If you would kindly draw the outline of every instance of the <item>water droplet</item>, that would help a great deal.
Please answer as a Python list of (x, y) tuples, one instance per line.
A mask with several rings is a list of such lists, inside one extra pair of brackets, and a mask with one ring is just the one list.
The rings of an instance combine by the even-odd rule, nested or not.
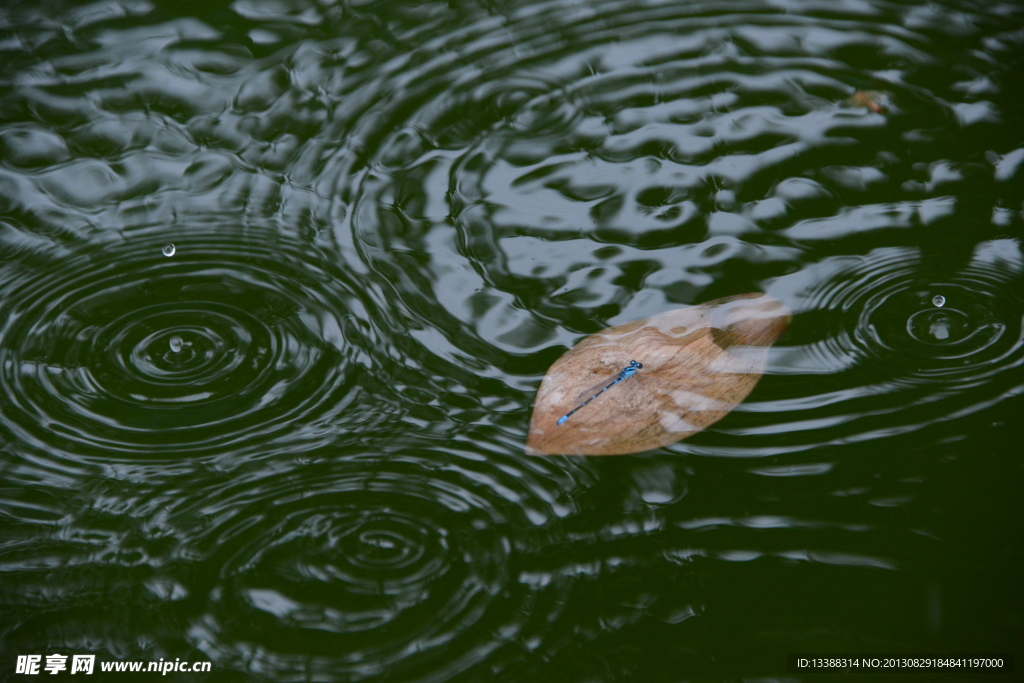
[(936, 307), (941, 307), (945, 305), (946, 300), (944, 296), (940, 295), (937, 295), (932, 298), (932, 304)]
[(171, 351), (175, 353), (179, 353), (183, 349), (184, 343), (180, 336), (174, 335), (169, 341)]
[(962, 312), (952, 309), (946, 309), (941, 311), (934, 309), (928, 309), (914, 314), (908, 321), (908, 331), (913, 338), (920, 342), (932, 344), (941, 344), (957, 342), (970, 334), (973, 327), (971, 319)]
[(948, 319), (941, 318), (932, 322), (929, 332), (937, 341), (945, 341), (949, 339), (950, 335), (949, 323)]
[(730, 211), (734, 209), (736, 205), (736, 197), (735, 193), (729, 190), (719, 190), (715, 195), (715, 201), (717, 208), (723, 211)]
[(169, 243), (163, 247), (162, 252), (164, 256), (169, 257), (175, 256), (176, 248), (173, 243)]

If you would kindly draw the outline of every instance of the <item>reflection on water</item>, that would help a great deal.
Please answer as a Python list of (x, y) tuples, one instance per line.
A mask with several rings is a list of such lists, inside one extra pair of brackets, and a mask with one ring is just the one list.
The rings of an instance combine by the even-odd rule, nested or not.
[[(0, 12), (0, 511), (8, 534), (1, 551), (7, 651), (96, 653), (101, 659), (209, 658), (218, 673), (278, 680), (672, 679), (680, 674), (781, 675), (785, 652), (804, 650), (1000, 650), (1020, 641), (1019, 542), (1003, 532), (1019, 506), (1014, 420), (1024, 388), (1023, 140), (1020, 95), (1024, 13), (1014, 2), (725, 2), (310, 3), (303, 0), (243, 0), (185, 7), (101, 0), (93, 3), (7, 3)], [(719, 424), (665, 450), (597, 463), (523, 456), (530, 404), (545, 368), (586, 333), (689, 304), (749, 291), (768, 292), (796, 313), (755, 393)]]

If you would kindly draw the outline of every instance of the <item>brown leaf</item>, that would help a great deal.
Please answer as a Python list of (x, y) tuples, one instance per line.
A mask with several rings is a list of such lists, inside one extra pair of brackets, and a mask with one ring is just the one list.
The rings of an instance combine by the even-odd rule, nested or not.
[[(670, 444), (700, 431), (725, 416), (749, 394), (764, 371), (768, 349), (788, 327), (791, 313), (781, 302), (767, 295), (752, 293), (718, 299), (704, 304), (678, 309), (603, 330), (584, 339), (551, 366), (537, 393), (526, 448), (527, 454), (605, 455), (634, 453)], [(631, 374), (623, 371), (634, 361), (643, 366)]]
[(851, 106), (869, 108), (873, 113), (884, 114), (886, 110), (882, 103), (886, 97), (885, 93), (873, 91), (857, 90), (854, 94), (847, 99), (846, 103)]

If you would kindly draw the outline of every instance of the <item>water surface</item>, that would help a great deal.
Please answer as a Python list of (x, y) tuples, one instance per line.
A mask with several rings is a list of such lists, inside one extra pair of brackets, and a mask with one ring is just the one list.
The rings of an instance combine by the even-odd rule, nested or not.
[[(0, 597), (0, 670), (8, 672), (18, 654), (96, 654), (99, 661), (181, 659), (213, 662), (209, 680), (330, 681), (786, 679), (787, 651), (1006, 652), (1019, 648), (1024, 632), (1020, 427), (1024, 381), (1024, 11), (1012, 2), (703, 2), (522, 0), (513, 3), (262, 0), (197, 3), (7, 2), (0, 11)], [(771, 293), (796, 313), (755, 392), (727, 418), (681, 443), (645, 454), (599, 459), (523, 455), (532, 399), (546, 368), (584, 335), (637, 318), (739, 292)]]

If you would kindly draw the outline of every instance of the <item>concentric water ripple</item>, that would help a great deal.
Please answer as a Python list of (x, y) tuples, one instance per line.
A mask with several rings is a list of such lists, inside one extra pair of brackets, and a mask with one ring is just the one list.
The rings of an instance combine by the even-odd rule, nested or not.
[(979, 243), (971, 261), (959, 272), (935, 276), (915, 248), (880, 248), (863, 257), (837, 256), (774, 284), (772, 291), (791, 300), (804, 312), (801, 338), (819, 338), (806, 344), (797, 344), (778, 357), (777, 372), (832, 376), (822, 384), (823, 394), (762, 403), (747, 409), (771, 413), (776, 425), (754, 429), (752, 433), (801, 432), (815, 445), (818, 434), (828, 434), (832, 442), (877, 438), (902, 433), (968, 415), (1024, 392), (1024, 260), (1017, 240), (1003, 239)]
[(227, 455), (251, 443), (267, 444), (287, 433), (291, 447), (300, 450), (370, 419), (360, 404), (359, 370), (368, 363), (367, 341), (373, 334), (344, 275), (311, 258), (317, 252), (299, 251), (296, 243), (270, 231), (252, 229), (239, 237), (226, 230), (196, 230), (178, 237), (174, 256), (164, 256), (161, 229), (128, 232), (122, 241), (84, 249), (63, 261), (58, 275), (36, 273), (29, 264), (6, 264), (4, 280), (10, 306), (0, 333), (0, 375), (4, 428), (44, 452), (107, 457), (190, 456), (215, 452)]
[(564, 576), (537, 583), (526, 578), (543, 573), (542, 546), (518, 547), (513, 529), (552, 527), (575, 508), (568, 495), (586, 473), (561, 472), (553, 462), (538, 459), (517, 463), (476, 445), (473, 450), (445, 455), (400, 450), (386, 457), (329, 453), (319, 462), (292, 471), (237, 473), (230, 482), (211, 485), (217, 496), (205, 502), (164, 501), (173, 510), (164, 516), (188, 528), (203, 527), (201, 535), (181, 540), (209, 566), (219, 568), (215, 586), (189, 585), (188, 591), (208, 596), (207, 610), (194, 620), (189, 639), (222, 668), (243, 669), (276, 680), (362, 680), (387, 675), (406, 680), (444, 680), (484, 660), (494, 671), (506, 667), (540, 644), (559, 619), (572, 580)]
[[(762, 289), (767, 279), (799, 269), (808, 239), (841, 238), (899, 226), (886, 205), (858, 207), (868, 196), (912, 200), (926, 222), (947, 215), (949, 202), (929, 197), (970, 179), (955, 163), (941, 158), (940, 131), (919, 129), (920, 119), (946, 118), (981, 129), (998, 121), (989, 91), (951, 85), (931, 93), (917, 78), (939, 59), (926, 49), (950, 29), (940, 10), (935, 16), (893, 5), (850, 3), (810, 5), (793, 12), (778, 3), (755, 10), (738, 3), (735, 14), (693, 3), (640, 3), (624, 14), (618, 2), (579, 7), (539, 2), (509, 14), (498, 30), (489, 18), (457, 29), (383, 65), (378, 82), (354, 81), (347, 102), (357, 116), (338, 122), (338, 137), (350, 141), (328, 162), (319, 193), (336, 195), (340, 240), (351, 244), (392, 297), (394, 318), (411, 328), (417, 355), (433, 354), (488, 376), (540, 372), (552, 356), (544, 350), (571, 345), (580, 332), (725, 294)], [(956, 65), (964, 79), (985, 74), (991, 62), (979, 54)], [(849, 98), (862, 89), (877, 89), (878, 111)], [(970, 15), (977, 26), (995, 27), (998, 13)], [(1007, 46), (992, 40), (986, 47), (997, 53)], [(439, 337), (434, 328), (461, 330)], [(921, 159), (936, 159), (924, 174)], [(878, 145), (894, 153), (876, 156)]]
[[(220, 676), (283, 680), (667, 680), (684, 670), (697, 677), (772, 675), (794, 643), (878, 643), (1011, 642), (1021, 629), (1014, 589), (1021, 554), (1005, 527), (1017, 500), (1012, 430), (987, 430), (1015, 411), (1024, 387), (1020, 70), (1024, 17), (1017, 2), (851, 0), (727, 2), (514, 0), (510, 3), (239, 1), (174, 6), (131, 0), (65, 5), (60, 1), (0, 7), (0, 305), (0, 520), (11, 533), (0, 560), (5, 642), (22, 653), (80, 651), (120, 660), (203, 654)], [(721, 424), (661, 453), (598, 462), (521, 457), (530, 399), (544, 369), (582, 335), (614, 323), (742, 291), (769, 291), (797, 313), (756, 393)], [(868, 585), (876, 613), (832, 599), (862, 595)], [(687, 454), (769, 457), (755, 465)], [(930, 457), (900, 458), (914, 441)]]

